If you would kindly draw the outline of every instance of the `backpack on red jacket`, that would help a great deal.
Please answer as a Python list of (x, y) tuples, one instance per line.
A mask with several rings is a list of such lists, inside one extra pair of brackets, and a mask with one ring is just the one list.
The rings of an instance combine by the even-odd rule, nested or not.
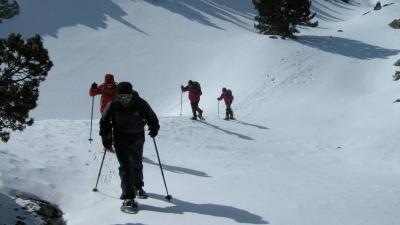
[(199, 83), (195, 81), (193, 81), (192, 84), (193, 89), (197, 92), (198, 96), (201, 96), (202, 94), (201, 87)]
[(232, 94), (232, 92), (229, 88), (227, 91), (227, 95), (232, 101), (234, 98)]

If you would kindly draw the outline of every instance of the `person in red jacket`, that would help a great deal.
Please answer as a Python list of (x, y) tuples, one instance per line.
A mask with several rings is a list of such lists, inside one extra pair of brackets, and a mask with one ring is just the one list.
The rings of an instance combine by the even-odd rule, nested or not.
[[(203, 110), (199, 108), (200, 96), (202, 95), (201, 88), (199, 83), (191, 80), (190, 81), (189, 79), (188, 84), (185, 88), (182, 84), (181, 87), (182, 92), (186, 92), (187, 91), (189, 92), (188, 96), (191, 103), (191, 105), (193, 116), (191, 119), (193, 120), (197, 120), (197, 116), (198, 117), (202, 120), (203, 118), (202, 116)], [(197, 115), (198, 112), (198, 116)]]
[(104, 83), (98, 86), (95, 82), (91, 85), (91, 87), (89, 91), (89, 95), (92, 96), (101, 95), (100, 104), (100, 111), (102, 114), (104, 110), (108, 103), (110, 102), (116, 97), (117, 93), (117, 88), (116, 83), (114, 80), (114, 76), (111, 74), (106, 74), (104, 79)]
[(217, 98), (218, 101), (222, 100), (223, 98), (226, 105), (226, 115), (225, 120), (234, 119), (235, 119), (233, 115), (233, 111), (231, 107), (234, 98), (231, 91), (232, 90), (226, 89), (225, 87), (223, 88), (222, 89), (222, 93), (219, 98)]

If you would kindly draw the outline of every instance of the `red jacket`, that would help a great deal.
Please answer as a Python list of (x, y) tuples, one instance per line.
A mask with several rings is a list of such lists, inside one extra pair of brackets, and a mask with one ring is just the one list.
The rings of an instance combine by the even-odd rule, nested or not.
[(189, 85), (185, 87), (182, 86), (181, 88), (183, 92), (184, 92), (188, 91), (189, 93), (188, 95), (190, 102), (198, 102), (200, 101), (200, 97), (201, 93), (199, 93), (197, 89), (196, 89), (191, 85)]
[(227, 91), (225, 93), (224, 91), (218, 99), (219, 100), (225, 99), (224, 100), (225, 104), (232, 104), (234, 98), (232, 94)]
[(100, 85), (95, 89), (90, 88), (89, 93), (89, 95), (92, 96), (101, 95), (100, 104), (100, 112), (102, 113), (109, 102), (110, 102), (116, 97), (117, 93), (117, 88), (113, 75), (109, 74), (106, 74), (105, 77), (104, 83)]

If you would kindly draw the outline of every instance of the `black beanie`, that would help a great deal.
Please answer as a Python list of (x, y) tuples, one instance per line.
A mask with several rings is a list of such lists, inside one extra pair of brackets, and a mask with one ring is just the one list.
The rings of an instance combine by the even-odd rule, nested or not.
[(132, 85), (131, 83), (127, 82), (120, 82), (118, 85), (117, 89), (117, 93), (120, 94), (131, 94), (133, 92)]

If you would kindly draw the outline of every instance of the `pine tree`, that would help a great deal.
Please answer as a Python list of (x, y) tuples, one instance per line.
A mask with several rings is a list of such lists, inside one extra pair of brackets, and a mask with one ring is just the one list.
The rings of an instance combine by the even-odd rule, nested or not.
[(295, 27), (300, 24), (307, 25), (316, 26), (316, 23), (312, 24), (311, 25), (310, 20), (316, 15), (311, 13), (310, 9), (311, 5), (311, 0), (252, 0), (255, 7), (258, 11), (259, 15), (255, 17), (256, 22), (255, 27), (260, 33), (265, 34), (288, 36), (292, 37), (293, 33), (297, 32)]
[(39, 94), (39, 89), (40, 82), (44, 81), (53, 64), (49, 57), (48, 52), (43, 46), (43, 43), (39, 34), (26, 40), (23, 39), (20, 34), (10, 34), (8, 38), (4, 39), (0, 39), (0, 138), (3, 142), (7, 142), (10, 137), (10, 131), (23, 130), (28, 126), (33, 125), (33, 118), (29, 118), (29, 111), (33, 109), (37, 106), (37, 101)]

